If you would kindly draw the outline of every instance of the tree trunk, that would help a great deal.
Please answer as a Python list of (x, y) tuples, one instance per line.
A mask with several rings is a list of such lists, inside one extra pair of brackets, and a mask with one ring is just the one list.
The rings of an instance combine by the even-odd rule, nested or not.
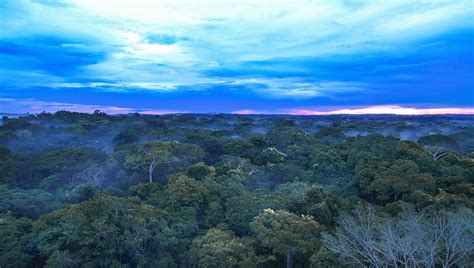
[(153, 169), (154, 171), (153, 165), (150, 165), (149, 168), (149, 183), (152, 183), (153, 181)]
[(292, 264), (292, 257), (290, 253), (291, 252), (287, 252), (286, 257), (286, 268), (291, 268)]

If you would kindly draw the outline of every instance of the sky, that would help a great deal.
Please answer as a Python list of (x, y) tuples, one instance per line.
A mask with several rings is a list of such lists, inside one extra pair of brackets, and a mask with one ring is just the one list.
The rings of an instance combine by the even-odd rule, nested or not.
[(0, 0), (0, 113), (20, 113), (65, 110), (91, 112), (98, 109), (111, 114), (139, 112), (149, 114), (183, 113), (188, 112), (202, 113), (271, 114), (354, 114), (377, 113), (412, 114), (442, 114), (449, 113), (474, 114), (474, 1), (392, 1), (238, 0)]

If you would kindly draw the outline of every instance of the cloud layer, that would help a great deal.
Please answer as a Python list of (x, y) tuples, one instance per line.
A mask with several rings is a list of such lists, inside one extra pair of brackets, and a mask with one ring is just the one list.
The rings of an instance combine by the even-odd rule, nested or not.
[[(415, 107), (421, 105), (456, 107), (472, 106), (474, 102), (474, 21), (474, 4), (470, 1), (366, 1), (362, 2), (342, 1), (312, 1), (308, 0), (286, 1), (246, 0), (242, 1), (140, 0), (49, 0), (45, 1), (23, 0), (4, 0), (0, 5), (0, 97), (34, 99), (44, 101), (71, 102), (71, 96), (80, 92), (90, 97), (72, 101), (90, 105), (95, 97), (109, 94), (107, 105), (122, 106), (120, 94), (134, 96), (126, 106), (170, 110), (184, 110), (163, 103), (163, 99), (173, 101), (191, 111), (204, 112), (228, 112), (247, 109), (266, 110), (290, 110), (294, 107), (374, 105), (395, 105), (402, 103)], [(215, 107), (200, 107), (201, 103), (216, 103)], [(220, 108), (219, 102), (229, 102), (233, 104)], [(151, 98), (156, 100), (156, 105), (147, 103)]]

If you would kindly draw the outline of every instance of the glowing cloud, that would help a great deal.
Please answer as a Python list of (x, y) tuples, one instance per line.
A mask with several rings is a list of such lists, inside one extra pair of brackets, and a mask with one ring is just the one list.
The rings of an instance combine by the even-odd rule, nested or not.
[(364, 114), (384, 114), (407, 115), (429, 115), (452, 114), (474, 114), (474, 108), (431, 108), (427, 109), (419, 108), (411, 108), (403, 107), (395, 105), (386, 105), (384, 106), (375, 106), (363, 108), (345, 109), (338, 110), (326, 112), (304, 109), (293, 109), (288, 111), (289, 114), (300, 115), (326, 115), (349, 114), (357, 115)]
[(396, 105), (384, 105), (380, 106), (374, 106), (362, 108), (345, 109), (341, 109), (329, 111), (320, 111), (312, 109), (284, 109), (272, 111), (264, 111), (250, 110), (252, 109), (234, 111), (233, 114), (278, 114), (301, 115), (351, 115), (374, 114), (383, 114), (406, 115), (434, 115), (453, 114), (474, 115), (474, 108), (431, 108), (427, 109), (421, 108), (409, 108)]

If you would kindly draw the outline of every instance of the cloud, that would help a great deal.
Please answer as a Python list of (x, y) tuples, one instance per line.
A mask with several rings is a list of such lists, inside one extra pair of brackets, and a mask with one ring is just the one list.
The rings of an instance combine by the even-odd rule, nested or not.
[(160, 115), (165, 114), (186, 113), (186, 111), (181, 111), (154, 109), (139, 109), (113, 106), (93, 105), (77, 104), (73, 103), (53, 102), (43, 101), (32, 99), (0, 98), (1, 109), (0, 112), (9, 113), (15, 113), (19, 114), (28, 113), (55, 112), (63, 110), (86, 113), (92, 113), (97, 110), (99, 110), (108, 114), (123, 114), (134, 113)]
[(304, 99), (319, 96), (331, 95), (339, 93), (346, 93), (350, 92), (363, 91), (363, 84), (355, 82), (329, 81), (324, 81), (320, 82), (296, 77), (291, 77), (287, 78), (252, 78), (238, 79), (228, 82), (229, 85), (243, 85), (253, 89), (258, 93), (264, 94), (278, 98), (289, 98)]
[(255, 110), (249, 109), (243, 109), (245, 110), (241, 110), (233, 111), (232, 114), (243, 115), (261, 114), (268, 114), (268, 112)]
[[(136, 113), (153, 115), (191, 113), (193, 112), (188, 110), (162, 109), (137, 107), (135, 108), (115, 106), (99, 105), (93, 105), (73, 103), (46, 101), (32, 99), (0, 98), (0, 113), (18, 113), (16, 114), (29, 113), (54, 112), (64, 110), (87, 113), (92, 113), (97, 110), (110, 114), (123, 114)], [(231, 112), (233, 114), (245, 115), (256, 114), (277, 114), (300, 115), (351, 115), (374, 114), (416, 115), (426, 115), (457, 114), (474, 115), (474, 107), (459, 107), (437, 108), (427, 108), (405, 107), (397, 105), (380, 105), (378, 106), (360, 107), (343, 109), (337, 108), (327, 108), (323, 111), (314, 109), (302, 108), (277, 109), (273, 110), (242, 109)], [(217, 112), (210, 109), (205, 112)]]
[(327, 111), (322, 111), (311, 109), (298, 108), (288, 109), (284, 109), (272, 111), (243, 110), (241, 110), (232, 112), (235, 114), (278, 114), (301, 115), (353, 115), (376, 114), (412, 115), (432, 115), (455, 114), (474, 115), (474, 107), (467, 107), (459, 108), (461, 107), (443, 108), (426, 108), (404, 107), (396, 105), (383, 105), (379, 106), (374, 106), (359, 108), (338, 109)]
[[(446, 70), (445, 66), (459, 55), (451, 40), (436, 40), (446, 34), (467, 29), (472, 37), (474, 9), (472, 1), (366, 1), (362, 2), (298, 0), (294, 1), (248, 0), (215, 1), (171, 0), (154, 1), (150, 0), (63, 0), (34, 1), (30, 0), (4, 0), (0, 5), (2, 24), (0, 28), (0, 72), (5, 75), (0, 78), (0, 85), (17, 88), (36, 87), (94, 88), (102, 91), (127, 92), (141, 90), (164, 92), (189, 91), (203, 91), (219, 86), (221, 90), (243, 90), (251, 97), (255, 94), (273, 99), (303, 100), (340, 97), (350, 94), (364, 100), (367, 92), (378, 91), (382, 95), (389, 91), (396, 92), (414, 85), (401, 84), (431, 75), (410, 72), (406, 69), (439, 73), (433, 66)], [(458, 78), (473, 70), (469, 67), (457, 68), (460, 75), (447, 75), (461, 81), (452, 88), (464, 92), (473, 87), (468, 80)], [(434, 81), (435, 86), (452, 89), (446, 81)], [(439, 53), (447, 53), (444, 60)]]

